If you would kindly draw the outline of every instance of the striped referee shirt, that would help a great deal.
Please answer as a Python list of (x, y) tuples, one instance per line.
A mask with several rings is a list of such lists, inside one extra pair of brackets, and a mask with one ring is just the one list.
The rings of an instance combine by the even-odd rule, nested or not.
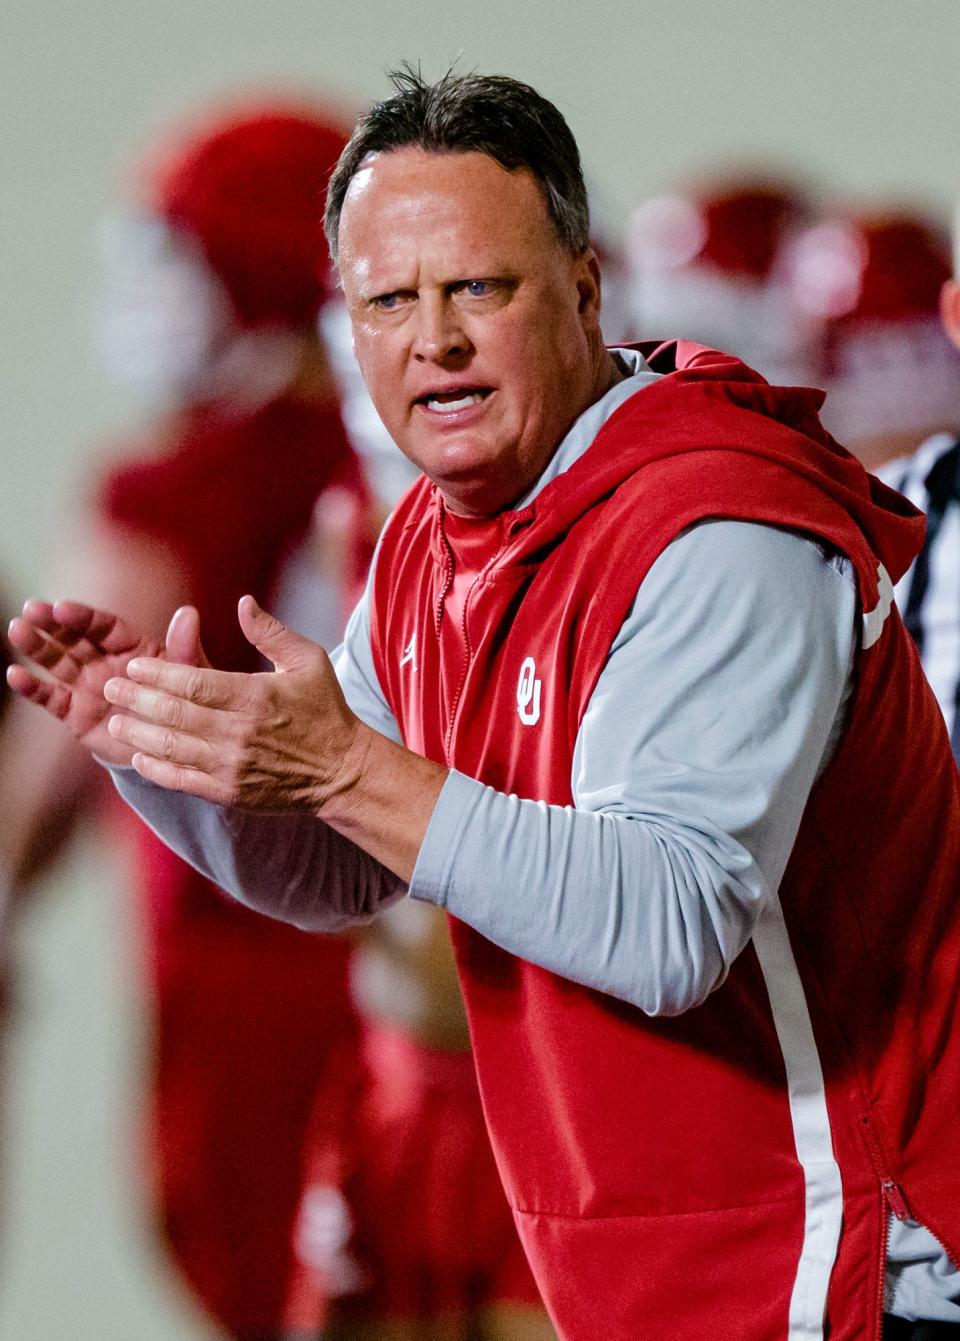
[(922, 552), (895, 588), (897, 603), (905, 622), (918, 647), (926, 674), (945, 718), (955, 756), (960, 763), (960, 439), (945, 433), (928, 438), (912, 456), (892, 461), (876, 472), (881, 480), (903, 494), (927, 515), (927, 534)]

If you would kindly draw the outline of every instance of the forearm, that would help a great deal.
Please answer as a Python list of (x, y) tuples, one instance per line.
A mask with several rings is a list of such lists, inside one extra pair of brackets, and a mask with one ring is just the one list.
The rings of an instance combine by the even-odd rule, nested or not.
[(406, 893), (406, 885), (379, 862), (313, 816), (302, 813), (257, 813), (215, 805), (191, 795), (154, 786), (131, 769), (110, 769), (120, 795), (174, 852), (244, 905), (309, 931), (335, 932), (367, 922)]
[(410, 878), (437, 799), (448, 774), (448, 770), (402, 747), (398, 724), (384, 696), (373, 661), (370, 632), (372, 573), (365, 594), (350, 620), (343, 643), (330, 656), (344, 697), (359, 720), (353, 764), (346, 774), (346, 786), (318, 812), (337, 831), (358, 843), (406, 882)]

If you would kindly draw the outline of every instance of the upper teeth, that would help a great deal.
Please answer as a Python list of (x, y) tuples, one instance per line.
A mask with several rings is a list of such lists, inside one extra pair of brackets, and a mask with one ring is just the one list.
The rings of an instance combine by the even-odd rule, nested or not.
[(480, 391), (466, 394), (454, 400), (442, 399), (438, 396), (430, 396), (427, 400), (427, 407), (431, 409), (438, 409), (448, 411), (455, 411), (479, 403), (483, 398)]

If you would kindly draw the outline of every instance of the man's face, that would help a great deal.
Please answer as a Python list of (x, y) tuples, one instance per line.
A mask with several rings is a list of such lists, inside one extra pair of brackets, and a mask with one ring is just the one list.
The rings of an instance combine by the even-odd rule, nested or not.
[(508, 172), (487, 155), (473, 152), (441, 154), (406, 148), (371, 157), (352, 179), (344, 201), (339, 230), (339, 267), (353, 329), (356, 355), (376, 408), (400, 449), (438, 485), (453, 511), (476, 514), (495, 513), (518, 499), (541, 473), (570, 424), (600, 392), (605, 363), (599, 332), (599, 275), (592, 251), (573, 258), (556, 239), (539, 185), (527, 170)]

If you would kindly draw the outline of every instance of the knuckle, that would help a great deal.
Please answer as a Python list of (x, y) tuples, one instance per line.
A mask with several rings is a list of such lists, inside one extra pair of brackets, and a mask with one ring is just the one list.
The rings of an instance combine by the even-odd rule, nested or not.
[(182, 715), (179, 702), (175, 699), (165, 696), (159, 700), (159, 717), (164, 724), (171, 727), (181, 726)]
[(127, 743), (132, 743), (135, 735), (130, 719), (126, 715), (119, 713), (114, 713), (109, 718), (109, 729), (116, 738)]
[(269, 690), (262, 680), (251, 677), (244, 688), (243, 701), (245, 707), (250, 714), (257, 715), (269, 707)]
[(199, 668), (193, 668), (186, 674), (184, 685), (185, 696), (192, 701), (200, 703), (204, 702), (204, 678)]
[(235, 740), (234, 767), (239, 769), (242, 760), (254, 750), (256, 744), (257, 734), (256, 722), (250, 718), (242, 718), (237, 725), (237, 732)]
[(132, 707), (135, 700), (134, 691), (130, 681), (117, 677), (108, 682), (110, 690), (109, 702), (118, 709)]

